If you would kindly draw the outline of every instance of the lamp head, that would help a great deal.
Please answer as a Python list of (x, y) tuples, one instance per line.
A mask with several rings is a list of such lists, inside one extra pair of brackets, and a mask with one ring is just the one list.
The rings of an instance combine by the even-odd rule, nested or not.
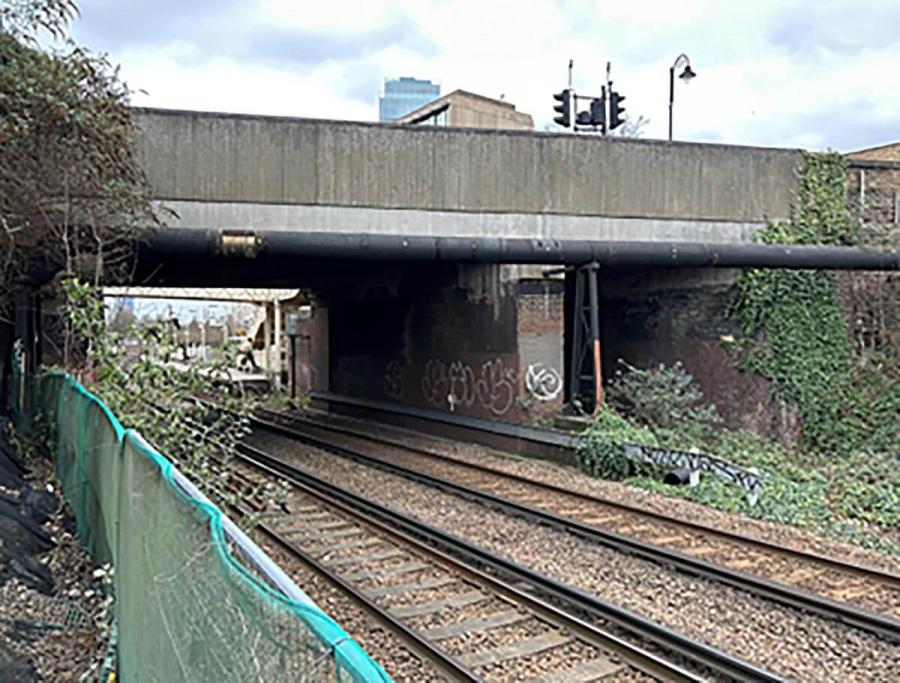
[(687, 83), (697, 75), (691, 68), (689, 63), (678, 77)]

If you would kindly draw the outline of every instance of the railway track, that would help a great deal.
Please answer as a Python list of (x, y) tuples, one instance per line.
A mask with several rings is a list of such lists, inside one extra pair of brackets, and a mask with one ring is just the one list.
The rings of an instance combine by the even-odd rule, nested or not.
[[(339, 487), (257, 448), (241, 445), (238, 460), (262, 477), (278, 477), (289, 482), (293, 492), (280, 511), (264, 511), (258, 530), (295, 558), (340, 588), (382, 624), (409, 644), (411, 649), (452, 680), (594, 681), (662, 679), (676, 681), (722, 680), (771, 681), (783, 679), (749, 663), (496, 556), (487, 551)], [(253, 477), (245, 473), (243, 477), (252, 489)]]
[(711, 578), (785, 604), (831, 618), (877, 634), (893, 642), (900, 642), (900, 577), (876, 569), (671, 517), (472, 463), (344, 426), (262, 410), (254, 420), (255, 426), (355, 460), (550, 525), (615, 548), (704, 577)]

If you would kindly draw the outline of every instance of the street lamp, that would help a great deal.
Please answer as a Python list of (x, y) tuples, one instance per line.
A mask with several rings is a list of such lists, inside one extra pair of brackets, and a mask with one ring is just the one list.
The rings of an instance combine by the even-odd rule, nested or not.
[(691, 79), (695, 77), (696, 73), (691, 68), (689, 58), (683, 53), (678, 56), (670, 69), (669, 78), (669, 134), (668, 138), (671, 142), (673, 138), (673, 115), (674, 85), (675, 71), (680, 67), (685, 67), (679, 76), (685, 83), (689, 83)]

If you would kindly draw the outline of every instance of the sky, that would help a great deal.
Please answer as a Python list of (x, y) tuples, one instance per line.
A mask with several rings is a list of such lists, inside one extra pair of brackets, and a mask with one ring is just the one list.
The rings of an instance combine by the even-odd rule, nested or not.
[(685, 52), (697, 76), (689, 85), (675, 79), (674, 136), (679, 140), (850, 151), (900, 140), (900, 3), (896, 0), (787, 0), (654, 2), (647, 0), (612, 1), (494, 0), (294, 0), (80, 0), (81, 16), (72, 26), (74, 39), (95, 51), (107, 52), (134, 93), (132, 103), (142, 106), (365, 121), (378, 120), (378, 97), (385, 77), (410, 76), (440, 81), (443, 94), (459, 88), (492, 97), (502, 97), (534, 117), (537, 130), (555, 130), (552, 94), (566, 87), (568, 61), (574, 59), (574, 87), (579, 94), (598, 95), (609, 60), (616, 89), (625, 96), (628, 115), (648, 119), (642, 137), (667, 137), (669, 69), (678, 55)]

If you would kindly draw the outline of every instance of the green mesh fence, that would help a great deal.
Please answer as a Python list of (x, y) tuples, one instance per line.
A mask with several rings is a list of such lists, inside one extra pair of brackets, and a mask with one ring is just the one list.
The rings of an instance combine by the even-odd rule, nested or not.
[(98, 564), (110, 563), (115, 569), (115, 614), (118, 631), (117, 659), (119, 677), (128, 683), (135, 681), (391, 681), (385, 672), (328, 616), (312, 603), (289, 599), (263, 581), (229, 551), (221, 512), (209, 503), (190, 497), (176, 484), (173, 465), (130, 430), (125, 430), (106, 406), (68, 375), (50, 372), (30, 378), (16, 372), (12, 394), (15, 424), (25, 431), (41, 419), (50, 430), (55, 446), (56, 469), (66, 498), (74, 513), (81, 542)]

